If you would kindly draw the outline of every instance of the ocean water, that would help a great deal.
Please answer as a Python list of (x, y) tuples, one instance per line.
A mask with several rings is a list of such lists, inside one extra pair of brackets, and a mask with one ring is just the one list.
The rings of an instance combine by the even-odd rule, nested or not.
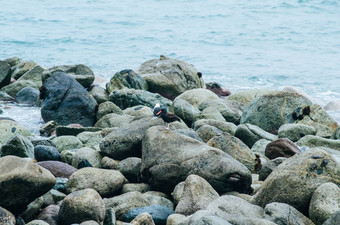
[[(74, 0), (70, 1), (26, 0), (8, 1), (0, 0), (0, 59), (17, 56), (27, 61), (34, 61), (46, 68), (57, 65), (82, 63), (88, 65), (98, 75), (108, 80), (117, 71), (125, 69), (137, 69), (143, 62), (163, 55), (183, 60), (193, 65), (202, 72), (205, 82), (216, 81), (234, 92), (250, 88), (265, 88), (280, 89), (286, 86), (293, 86), (302, 90), (323, 106), (331, 101), (340, 101), (340, 0), (291, 0), (283, 1), (263, 0), (259, 1), (247, 0), (194, 0), (146, 0), (142, 1), (132, 0), (123, 1), (107, 0)], [(336, 118), (340, 122), (340, 111), (329, 111)]]

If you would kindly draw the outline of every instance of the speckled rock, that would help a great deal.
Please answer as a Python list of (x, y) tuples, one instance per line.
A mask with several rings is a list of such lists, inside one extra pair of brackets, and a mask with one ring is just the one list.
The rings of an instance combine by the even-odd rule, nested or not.
[(41, 87), (42, 85), (42, 75), (45, 69), (38, 65), (36, 65), (33, 67), (25, 73), (18, 79), (16, 80), (19, 81), (26, 80), (34, 82), (38, 87)]
[(129, 69), (125, 69), (127, 70), (122, 70), (116, 73), (115, 74), (110, 80), (110, 82), (106, 84), (106, 88), (110, 93), (115, 90), (119, 90), (129, 88), (133, 89), (137, 89), (148, 90), (148, 85), (144, 78), (133, 71), (134, 70)]
[(215, 107), (207, 107), (203, 109), (201, 113), (201, 117), (199, 118), (204, 119), (211, 119), (220, 121), (225, 122), (226, 122), (226, 121), (222, 114), (218, 111), (217, 111)]
[(338, 211), (334, 213), (331, 217), (324, 222), (323, 225), (333, 225), (338, 223), (339, 220), (340, 222), (340, 210), (338, 210)]
[(139, 171), (140, 173), (141, 165), (141, 159), (136, 157), (129, 157), (120, 161), (117, 167), (117, 171), (118, 170), (131, 182), (138, 182), (140, 178)]
[(178, 98), (176, 98), (173, 102), (170, 108), (170, 111), (174, 112), (177, 116), (181, 118), (184, 122), (190, 125), (190, 124), (199, 119), (200, 119), (201, 115), (201, 111), (196, 107), (191, 104), (185, 100)]
[(38, 161), (44, 161), (51, 160), (58, 161), (60, 158), (60, 154), (56, 148), (52, 146), (38, 145), (34, 147), (34, 158)]
[(101, 131), (94, 132), (90, 132), (87, 131), (83, 132), (82, 132), (77, 135), (77, 138), (82, 142), (84, 147), (88, 147), (93, 148), (96, 146), (99, 146), (100, 142), (102, 138), (101, 133)]
[(199, 105), (205, 102), (211, 101), (214, 100), (218, 100), (219, 98), (216, 94), (206, 89), (200, 88), (197, 89), (189, 90), (176, 97), (175, 102), (177, 99), (181, 99), (184, 100), (193, 106), (197, 108), (199, 107)]
[(79, 169), (85, 167), (95, 167), (100, 168), (101, 166), (100, 162), (101, 164), (102, 157), (101, 153), (91, 148), (87, 147), (82, 147), (84, 148), (80, 148), (74, 155), (72, 159), (72, 166)]
[(296, 144), (299, 146), (306, 146), (311, 148), (316, 147), (326, 147), (338, 150), (340, 150), (340, 140), (336, 140), (325, 138), (320, 137), (311, 135), (307, 135), (299, 140)]
[(153, 110), (149, 107), (141, 105), (137, 105), (137, 106), (130, 107), (123, 110), (124, 114), (136, 117), (137, 118), (139, 118), (147, 116), (153, 116)]
[(58, 177), (69, 178), (77, 169), (70, 165), (62, 162), (56, 161), (43, 161), (36, 163), (40, 166), (48, 170), (56, 177)]
[(166, 219), (167, 221), (168, 216), (174, 213), (174, 211), (165, 206), (159, 205), (149, 205), (151, 206), (147, 206), (138, 208), (134, 208), (129, 211), (125, 216), (124, 221), (129, 222), (131, 221), (139, 215), (143, 213), (147, 213), (151, 215), (153, 221), (157, 224), (163, 225), (166, 224)]
[(149, 213), (145, 212), (146, 213), (142, 213), (136, 216), (136, 218), (134, 218), (131, 222), (132, 225), (142, 225), (140, 224), (147, 225), (155, 225), (155, 224), (152, 217)]
[(12, 77), (17, 80), (24, 74), (32, 68), (37, 65), (35, 62), (20, 62), (20, 63), (16, 65), (13, 74), (12, 72)]
[(263, 130), (259, 127), (258, 126), (247, 123), (248, 124), (242, 124), (237, 126), (237, 128), (235, 132), (235, 136), (239, 138), (241, 140), (250, 148), (254, 145), (254, 143), (261, 139), (264, 139), (272, 141), (276, 140), (277, 138), (276, 136), (267, 132)]
[(117, 105), (110, 101), (107, 101), (100, 104), (99, 103), (97, 114), (96, 113), (97, 120), (98, 120), (104, 116), (110, 113), (114, 113), (122, 116), (123, 112)]
[(5, 118), (0, 120), (0, 134), (1, 132), (0, 139), (0, 146), (1, 146), (7, 142), (10, 138), (14, 136), (14, 134), (19, 134), (26, 137), (32, 135), (29, 130), (17, 122), (14, 121), (10, 119), (5, 119)]
[(96, 101), (99, 104), (103, 103), (109, 100), (109, 94), (106, 89), (102, 87), (99, 85), (92, 85), (89, 90), (89, 94), (93, 96), (93, 97)]
[(40, 88), (34, 82), (27, 80), (22, 80), (18, 81), (15, 81), (15, 82), (1, 88), (0, 90), (7, 93), (8, 94), (13, 97), (15, 97), (17, 93), (21, 90), (26, 87), (30, 87), (35, 89), (37, 90)]
[(267, 145), (270, 143), (271, 143), (271, 141), (266, 139), (261, 139), (257, 141), (256, 141), (251, 148), (251, 151), (255, 153), (259, 153), (263, 155), (265, 154), (265, 150)]
[(31, 87), (26, 87), (22, 89), (21, 89), (15, 96), (18, 102), (21, 103), (25, 104), (36, 105), (37, 106), (41, 104), (41, 101), (39, 101), (39, 94), (40, 94), (39, 90), (37, 90)]
[(113, 113), (110, 113), (105, 115), (98, 120), (94, 126), (97, 127), (103, 128), (120, 127), (128, 125), (135, 117), (133, 116), (128, 115), (124, 114), (121, 115)]
[(239, 102), (245, 106), (249, 104), (254, 98), (269, 94), (276, 93), (278, 92), (274, 90), (264, 89), (246, 89), (248, 90), (244, 90), (234, 93), (233, 93), (226, 99), (231, 100), (237, 101)]
[(13, 214), (7, 210), (1, 207), (0, 208), (0, 222), (7, 225), (14, 225), (16, 224), (16, 220)]
[(2, 146), (0, 152), (2, 157), (3, 156), (10, 155), (14, 155), (20, 157), (25, 157), (34, 158), (34, 147), (30, 140), (26, 137), (19, 134), (15, 134), (3, 145)]
[(152, 190), (151, 186), (149, 184), (145, 183), (126, 183), (128, 184), (124, 184), (121, 190), (122, 195), (123, 194), (129, 192), (137, 191), (143, 193), (145, 193)]
[(294, 142), (296, 142), (303, 137), (307, 135), (315, 135), (316, 133), (316, 129), (313, 127), (308, 125), (302, 124), (284, 124), (279, 128), (278, 133), (279, 138), (287, 138)]
[(213, 126), (208, 125), (204, 125), (200, 127), (200, 128), (196, 130), (197, 135), (205, 142), (207, 142), (212, 138), (217, 135), (221, 135), (223, 132), (217, 128)]
[(278, 157), (284, 157), (288, 158), (296, 154), (302, 153), (301, 152), (300, 150), (293, 142), (286, 138), (280, 138), (270, 143), (266, 146), (265, 152), (265, 156), (269, 158), (270, 159), (274, 159)]

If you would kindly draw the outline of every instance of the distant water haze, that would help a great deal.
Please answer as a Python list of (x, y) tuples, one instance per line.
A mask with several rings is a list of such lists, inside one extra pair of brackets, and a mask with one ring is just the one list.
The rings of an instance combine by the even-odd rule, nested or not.
[[(17, 56), (27, 61), (34, 61), (46, 68), (57, 65), (83, 63), (93, 69), (96, 75), (110, 79), (116, 71), (127, 69), (137, 69), (143, 62), (163, 55), (183, 60), (193, 65), (203, 73), (204, 82), (217, 81), (234, 92), (249, 88), (266, 88), (279, 89), (285, 86), (294, 86), (304, 91), (323, 106), (330, 101), (340, 101), (340, 1), (324, 0), (277, 1), (269, 0), (254, 1), (250, 0), (212, 0), (208, 1), (198, 0), (146, 0), (142, 1), (132, 0), (123, 1), (103, 0), (87, 0), (58, 1), (40, 0), (19, 0), (15, 1), (1, 1), (0, 14), (0, 59)], [(340, 120), (340, 113), (336, 111), (332, 114)]]

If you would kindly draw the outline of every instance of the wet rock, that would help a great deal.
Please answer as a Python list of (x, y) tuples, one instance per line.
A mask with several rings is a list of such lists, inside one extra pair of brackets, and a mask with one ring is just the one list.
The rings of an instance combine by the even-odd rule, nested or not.
[(92, 96), (88, 93), (86, 89), (79, 84), (76, 80), (69, 75), (62, 72), (58, 72), (45, 80), (41, 89), (41, 96), (44, 100), (41, 110), (42, 119), (46, 122), (52, 120), (56, 121), (60, 125), (76, 124), (80, 124), (83, 126), (93, 126), (96, 119), (95, 115), (96, 111), (96, 107), (97, 103)]
[(299, 146), (306, 146), (311, 148), (316, 147), (324, 147), (340, 150), (340, 140), (336, 140), (324, 138), (316, 136), (311, 135), (307, 135), (299, 140), (296, 144)]
[(19, 134), (14, 134), (1, 148), (0, 152), (2, 157), (3, 156), (10, 155), (14, 155), (19, 157), (26, 158), (24, 157), (34, 158), (34, 147), (30, 140), (26, 137)]
[(20, 62), (20, 63), (16, 65), (13, 74), (12, 72), (12, 77), (17, 80), (24, 74), (37, 65), (35, 62)]
[[(153, 187), (168, 193), (172, 191), (176, 184), (186, 179), (189, 174), (195, 174), (205, 179), (219, 192), (223, 192), (232, 190), (236, 190), (242, 192), (248, 192), (251, 181), (250, 171), (243, 165), (221, 150), (211, 147), (206, 144), (191, 138), (166, 129), (161, 127), (152, 127), (147, 130), (143, 139), (142, 156), (142, 177), (148, 180)], [(168, 141), (170, 138), (171, 142)]]
[(16, 94), (16, 98), (19, 103), (23, 103), (33, 105), (39, 105), (39, 96), (40, 92), (37, 90), (31, 87), (26, 87), (22, 89)]
[(105, 102), (109, 100), (109, 93), (102, 87), (98, 85), (92, 85), (89, 90), (89, 94), (96, 100), (97, 104), (100, 104)]
[(284, 157), (288, 158), (296, 154), (302, 153), (301, 152), (300, 150), (293, 142), (286, 138), (280, 138), (270, 143), (266, 146), (265, 152), (265, 156), (269, 158), (270, 159), (274, 159), (278, 157)]
[(68, 164), (62, 162), (56, 161), (42, 161), (37, 163), (40, 166), (48, 170), (56, 177), (58, 177), (69, 178), (77, 169), (73, 167)]
[(4, 223), (2, 224), (10, 225), (14, 225), (16, 224), (16, 220), (13, 214), (7, 210), (1, 207), (0, 208), (0, 222)]
[(110, 80), (110, 82), (106, 84), (106, 88), (110, 94), (113, 90), (119, 90), (128, 88), (129, 89), (135, 89), (148, 90), (148, 85), (144, 78), (139, 75), (132, 70), (130, 69), (126, 69), (116, 73)]
[(242, 124), (237, 126), (237, 128), (235, 132), (235, 136), (241, 140), (250, 148), (259, 140), (262, 139), (264, 139), (272, 141), (276, 140), (278, 138), (276, 136), (265, 131), (260, 128), (260, 127), (248, 123), (246, 124)]
[(11, 79), (11, 66), (5, 61), (0, 61), (0, 88), (1, 88), (9, 84)]
[(38, 65), (36, 65), (30, 69), (20, 77), (20, 78), (16, 80), (19, 81), (25, 80), (34, 82), (38, 87), (41, 87), (42, 85), (42, 75), (45, 69)]
[(120, 161), (117, 167), (118, 170), (131, 182), (138, 182), (140, 178), (139, 171), (140, 173), (141, 165), (141, 159), (136, 157), (129, 157)]
[(33, 82), (28, 80), (19, 80), (21, 81), (16, 81), (8, 85), (1, 88), (0, 90), (7, 93), (8, 94), (13, 97), (15, 97), (17, 93), (21, 90), (26, 87), (30, 87), (35, 89), (38, 90), (39, 88), (40, 87)]
[(34, 147), (34, 157), (38, 162), (41, 161), (46, 161), (50, 160), (57, 161), (60, 159), (60, 154), (56, 148), (52, 146), (38, 145)]
[(241, 124), (248, 123), (258, 126), (264, 130), (273, 134), (277, 133), (279, 127), (285, 123), (285, 117), (293, 111), (298, 107), (302, 105), (312, 105), (311, 101), (305, 97), (295, 93), (291, 92), (278, 92), (273, 94), (265, 95), (256, 98), (249, 103), (244, 110), (240, 122)]
[(113, 195), (118, 192), (126, 181), (125, 177), (117, 170), (111, 170), (88, 167), (80, 169), (71, 175), (67, 183), (67, 192), (69, 193), (73, 192), (87, 188), (91, 188), (97, 191), (100, 195), (104, 197)]
[(77, 137), (69, 135), (64, 135), (66, 136), (60, 136), (53, 139), (52, 142), (60, 153), (65, 150), (68, 150), (77, 148), (81, 148), (83, 145), (81, 141)]
[(316, 134), (317, 136), (326, 137), (330, 137), (334, 131), (338, 128), (338, 125), (334, 119), (320, 106), (316, 104), (314, 104), (310, 106), (303, 105), (297, 108), (288, 115), (286, 117), (286, 123), (306, 124), (315, 128), (317, 132)]
[(92, 189), (89, 188), (74, 192), (70, 194), (62, 201), (58, 215), (59, 221), (63, 224), (81, 223), (81, 222), (89, 220), (93, 220), (100, 223), (104, 220), (105, 214), (105, 207), (104, 202), (98, 193)]
[(307, 151), (289, 158), (273, 171), (265, 181), (254, 197), (254, 203), (264, 207), (267, 203), (276, 202), (287, 203), (306, 215), (308, 214), (309, 203), (313, 193), (321, 184), (328, 182), (333, 182), (337, 183), (340, 177), (340, 174), (337, 172), (339, 167), (339, 162), (335, 155), (331, 154), (327, 151), (318, 148), (314, 148)]
[(143, 90), (128, 89), (124, 89), (122, 90), (118, 90), (111, 92), (109, 96), (109, 100), (116, 104), (116, 105), (122, 109), (124, 109), (135, 106), (140, 105), (149, 106), (147, 107), (153, 108), (158, 103), (162, 106), (166, 107), (170, 107), (171, 102), (169, 99), (165, 98), (158, 94), (153, 93)]
[(250, 150), (248, 146), (244, 144), (241, 140), (234, 136), (228, 133), (224, 133), (215, 136), (208, 141), (207, 143), (209, 146), (217, 148), (228, 154), (240, 162), (247, 167), (250, 171), (254, 171), (256, 162), (255, 160), (256, 158), (254, 153)]
[(312, 196), (309, 207), (309, 212), (310, 218), (315, 224), (320, 225), (322, 224), (329, 218), (337, 211), (340, 210), (340, 187), (333, 183), (328, 182), (330, 183), (325, 183), (319, 186), (315, 191)]
[(278, 133), (279, 138), (287, 138), (294, 142), (296, 142), (303, 137), (307, 135), (315, 135), (316, 133), (316, 129), (313, 127), (308, 125), (302, 124), (284, 124), (279, 128)]
[(249, 104), (254, 98), (259, 97), (265, 95), (277, 93), (278, 92), (274, 90), (264, 89), (246, 89), (248, 90), (243, 90), (232, 94), (226, 99), (231, 100), (237, 101), (239, 102), (245, 106)]
[(149, 91), (160, 94), (166, 98), (173, 99), (177, 96), (190, 89), (203, 88), (204, 84), (203, 80), (200, 73), (192, 66), (183, 61), (166, 57), (161, 55), (159, 59), (153, 59), (143, 63), (139, 68), (137, 73), (141, 75), (147, 82)]
[(150, 127), (158, 125), (164, 125), (163, 121), (160, 119), (151, 119), (154, 117), (147, 117), (134, 121), (127, 125), (110, 133), (101, 140), (100, 147), (101, 152), (107, 154), (111, 157), (118, 160), (123, 159), (130, 157), (141, 157), (141, 142), (146, 130)]
[(1, 170), (0, 183), (1, 188), (0, 197), (0, 205), (14, 213), (22, 212), (29, 203), (38, 197), (44, 194), (51, 189), (54, 185), (56, 181), (54, 176), (47, 170), (41, 167), (34, 163), (30, 160), (26, 159), (22, 159), (18, 157), (14, 156), (6, 156), (1, 158), (0, 159), (0, 172)]
[(129, 184), (124, 184), (121, 191), (122, 194), (129, 192), (137, 191), (143, 193), (145, 193), (152, 190), (150, 185), (145, 183), (127, 183)]
[(223, 97), (228, 96), (232, 93), (230, 91), (224, 88), (219, 84), (215, 82), (210, 82), (205, 84), (206, 85), (206, 89), (210, 90), (211, 91), (220, 97)]
[(84, 148), (80, 148), (73, 156), (72, 161), (72, 166), (79, 169), (85, 167), (93, 167), (100, 168), (101, 166), (102, 155), (97, 151), (91, 148), (87, 147), (82, 147)]
[(225, 122), (209, 119), (201, 119), (196, 121), (192, 124), (194, 125), (192, 126), (194, 130), (198, 130), (201, 126), (206, 125), (214, 126), (215, 127), (224, 132), (227, 132), (233, 135), (234, 135), (237, 128), (238, 127), (234, 124), (229, 122)]
[(217, 135), (221, 135), (223, 132), (217, 128), (209, 125), (204, 125), (197, 129), (196, 131), (197, 135), (205, 142), (207, 142), (212, 138)]
[(76, 64), (78, 65), (65, 65), (55, 66), (45, 71), (44, 72), (43, 76), (43, 80), (47, 80), (48, 78), (53, 76), (57, 73), (66, 73), (71, 76), (85, 88), (89, 88), (91, 86), (95, 79), (93, 71), (90, 68), (85, 65), (81, 64)]
[(147, 213), (151, 215), (152, 216), (152, 220), (157, 224), (166, 224), (166, 219), (167, 221), (168, 216), (174, 213), (174, 211), (165, 206), (159, 205), (149, 205), (151, 206), (147, 206), (138, 208), (134, 208), (129, 211), (125, 216), (124, 221), (129, 222), (131, 221), (139, 215), (143, 213)]
[(291, 224), (300, 224), (313, 225), (314, 223), (308, 218), (300, 212), (293, 207), (287, 204), (283, 203), (273, 202), (274, 203), (267, 204), (264, 209), (265, 220), (266, 219), (280, 225)]
[(155, 225), (154, 221), (153, 221), (152, 217), (149, 213), (145, 212), (146, 213), (142, 213), (136, 216), (136, 218), (134, 218), (131, 222), (132, 225), (141, 225), (139, 224), (148, 225)]
[(181, 214), (186, 215), (190, 215), (199, 210), (204, 209), (213, 201), (219, 197), (219, 195), (208, 182), (204, 179), (198, 176), (193, 174), (188, 176), (185, 181), (184, 188), (183, 192), (177, 206), (176, 207), (175, 212)]
[(107, 101), (100, 104), (99, 103), (97, 114), (97, 120), (98, 120), (104, 116), (110, 113), (114, 113), (122, 116), (123, 112), (117, 105), (112, 102), (108, 101)]
[(134, 117), (129, 115), (123, 114), (121, 115), (113, 113), (110, 113), (105, 115), (98, 120), (94, 126), (97, 127), (104, 128), (117, 127), (121, 127), (129, 124), (134, 118)]

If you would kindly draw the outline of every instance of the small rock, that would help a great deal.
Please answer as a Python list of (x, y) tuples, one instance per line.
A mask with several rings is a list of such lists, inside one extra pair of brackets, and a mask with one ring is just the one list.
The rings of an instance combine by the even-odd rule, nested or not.
[(118, 166), (119, 162), (119, 161), (112, 159), (106, 156), (104, 156), (101, 161), (101, 168), (106, 169), (112, 169), (116, 170)]
[(85, 167), (93, 167), (100, 168), (101, 166), (102, 155), (97, 151), (91, 148), (87, 147), (82, 147), (84, 148), (80, 148), (74, 155), (72, 159), (72, 166), (79, 169)]
[(207, 142), (212, 138), (217, 135), (222, 135), (223, 132), (217, 128), (209, 125), (204, 125), (197, 129), (196, 132), (201, 139), (205, 142)]
[(1, 207), (0, 208), (0, 222), (4, 223), (2, 224), (10, 225), (14, 225), (16, 224), (16, 220), (13, 214), (7, 210)]
[(100, 104), (104, 102), (108, 101), (109, 97), (109, 93), (104, 88), (99, 85), (92, 85), (89, 90), (89, 94), (92, 95), (95, 100), (96, 100), (97, 104)]
[(131, 222), (132, 225), (142, 225), (140, 224), (147, 225), (155, 225), (155, 224), (152, 217), (149, 213), (146, 212), (144, 213), (139, 214), (136, 218), (134, 218)]
[(287, 138), (294, 142), (296, 142), (303, 137), (307, 135), (314, 135), (316, 134), (316, 130), (314, 127), (303, 124), (284, 124), (279, 128), (278, 133), (279, 138)]
[(141, 167), (141, 159), (136, 157), (129, 157), (119, 162), (117, 169), (131, 182), (138, 182), (140, 177), (139, 178), (139, 174)]
[(38, 145), (34, 147), (34, 157), (38, 162), (41, 161), (49, 161), (47, 160), (58, 161), (60, 158), (60, 154), (56, 148), (52, 146)]
[(65, 150), (75, 149), (77, 148), (81, 148), (83, 145), (81, 141), (77, 137), (70, 135), (66, 135), (64, 136), (60, 136), (53, 139), (52, 142), (60, 153)]
[(278, 157), (284, 157), (288, 158), (296, 154), (302, 153), (301, 152), (300, 150), (293, 142), (286, 138), (280, 138), (270, 143), (266, 146), (265, 152), (265, 156), (269, 158), (270, 159), (274, 159)]
[(261, 139), (264, 139), (272, 141), (276, 140), (277, 138), (276, 136), (267, 132), (263, 130), (259, 127), (258, 126), (247, 123), (248, 124), (242, 124), (237, 126), (237, 128), (235, 132), (235, 136), (240, 139), (251, 149), (254, 144), (254, 143)]

